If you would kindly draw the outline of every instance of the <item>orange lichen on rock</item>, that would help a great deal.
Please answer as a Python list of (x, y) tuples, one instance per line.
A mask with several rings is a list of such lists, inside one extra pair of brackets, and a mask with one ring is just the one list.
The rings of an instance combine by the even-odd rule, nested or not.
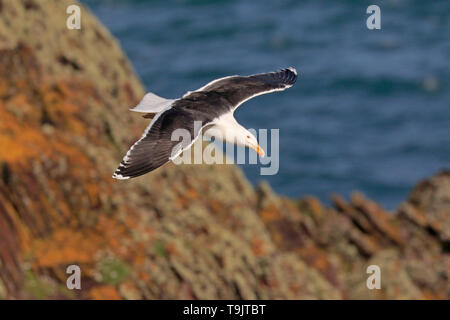
[(262, 220), (266, 223), (271, 223), (269, 222), (275, 221), (280, 218), (280, 212), (273, 206), (271, 207), (267, 207), (263, 209), (259, 212), (260, 215)]
[(117, 290), (114, 286), (108, 285), (103, 285), (101, 286), (97, 286), (93, 288), (89, 291), (89, 297), (94, 300), (122, 300), (122, 299)]
[(0, 103), (0, 112), (2, 116), (2, 120), (0, 123), (0, 161), (6, 162), (12, 166), (23, 166), (28, 164), (29, 159), (35, 158), (42, 153), (41, 148), (47, 146), (47, 141), (41, 132), (35, 128), (21, 124), (16, 119), (11, 113), (5, 110), (4, 104)]
[(25, 255), (32, 257), (31, 261), (35, 262), (37, 267), (49, 267), (61, 265), (66, 266), (75, 263), (93, 263), (95, 253), (105, 244), (102, 236), (93, 232), (88, 233), (86, 230), (75, 230), (67, 228), (60, 228), (48, 236), (41, 238), (33, 239), (30, 244), (30, 249)]
[(251, 243), (252, 245), (252, 250), (256, 257), (257, 256), (264, 255), (266, 252), (265, 243), (259, 238), (255, 236), (252, 239)]

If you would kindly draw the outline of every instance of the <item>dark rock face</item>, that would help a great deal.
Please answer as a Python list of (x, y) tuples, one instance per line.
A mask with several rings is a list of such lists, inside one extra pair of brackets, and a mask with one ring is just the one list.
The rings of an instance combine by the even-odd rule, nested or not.
[[(441, 241), (448, 251), (450, 243), (450, 171), (444, 171), (439, 174), (427, 180), (420, 183), (414, 190), (409, 197), (408, 202), (413, 208), (412, 209), (414, 218), (411, 219), (417, 223), (417, 224), (429, 229), (430, 232), (438, 234)], [(424, 218), (420, 213), (423, 212), (429, 212)], [(408, 206), (406, 210), (411, 209)]]
[[(395, 299), (450, 298), (449, 220), (450, 173), (443, 172), (419, 184), (395, 213), (389, 214), (377, 204), (356, 193), (349, 202), (335, 195), (332, 208), (325, 207), (316, 199), (310, 196), (297, 201), (279, 197), (264, 183), (255, 191), (237, 167), (224, 165), (165, 166), (150, 174), (132, 181), (114, 181), (110, 176), (129, 145), (140, 135), (147, 122), (128, 111), (145, 93), (119, 46), (107, 31), (83, 8), (81, 30), (67, 30), (65, 8), (74, 1), (41, 0), (0, 2), (0, 234), (0, 298), (177, 299), (340, 299), (344, 298)], [(80, 265), (82, 272), (82, 291), (69, 291), (66, 287), (66, 267), (72, 264)], [(379, 265), (382, 273), (382, 290), (368, 290), (366, 268), (372, 264)]]

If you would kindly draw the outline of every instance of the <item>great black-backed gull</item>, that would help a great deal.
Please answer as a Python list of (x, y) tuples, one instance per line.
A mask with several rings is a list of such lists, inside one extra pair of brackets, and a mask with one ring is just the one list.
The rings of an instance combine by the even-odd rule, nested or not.
[[(166, 99), (151, 93), (147, 93), (142, 100), (132, 111), (146, 113), (145, 118), (153, 118), (142, 136), (129, 150), (113, 175), (114, 179), (127, 179), (139, 176), (149, 172), (176, 158), (182, 152), (190, 147), (200, 135), (202, 130), (213, 127), (222, 130), (226, 130), (225, 141), (254, 149), (260, 156), (264, 156), (264, 151), (259, 145), (255, 136), (239, 124), (235, 119), (233, 114), (237, 107), (246, 101), (256, 96), (276, 91), (281, 91), (292, 86), (298, 77), (295, 68), (288, 68), (274, 72), (245, 76), (230, 76), (214, 80), (195, 91), (186, 93), (181, 99)], [(191, 134), (191, 140), (181, 145), (179, 141), (172, 141), (172, 131), (182, 128)], [(202, 126), (195, 126), (194, 122), (200, 122)]]

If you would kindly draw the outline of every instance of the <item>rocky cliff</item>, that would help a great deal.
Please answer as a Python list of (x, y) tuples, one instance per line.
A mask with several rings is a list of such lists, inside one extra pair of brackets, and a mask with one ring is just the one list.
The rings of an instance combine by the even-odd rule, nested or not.
[[(143, 96), (144, 90), (119, 45), (108, 32), (86, 9), (82, 7), (82, 30), (66, 29), (66, 7), (75, 1), (37, 0), (0, 1), (0, 298), (165, 299), (349, 299), (358, 298), (381, 299), (450, 299), (450, 224), (450, 172), (442, 172), (416, 186), (410, 196), (394, 213), (390, 213), (360, 194), (354, 194), (349, 202), (334, 194), (332, 207), (326, 207), (313, 197), (292, 200), (277, 196), (265, 183), (254, 189), (236, 166), (228, 165), (167, 165), (151, 174), (131, 181), (115, 181), (110, 177), (126, 149), (140, 134), (146, 124), (145, 120), (127, 111)], [(80, 265), (82, 272), (82, 289), (70, 291), (66, 287), (66, 267), (72, 264)], [(367, 265), (379, 265), (382, 276), (382, 290), (370, 290), (366, 288)]]

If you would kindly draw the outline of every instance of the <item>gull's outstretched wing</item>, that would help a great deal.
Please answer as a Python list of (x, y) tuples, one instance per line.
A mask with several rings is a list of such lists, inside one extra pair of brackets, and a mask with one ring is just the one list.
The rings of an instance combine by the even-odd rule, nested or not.
[[(131, 147), (114, 173), (112, 178), (119, 179), (127, 179), (139, 176), (151, 171), (159, 167), (178, 156), (180, 153), (190, 147), (200, 135), (202, 129), (210, 122), (208, 118), (198, 114), (185, 110), (170, 108), (166, 110), (162, 111), (156, 115), (148, 126), (140, 139)], [(177, 134), (173, 136), (176, 129), (182, 129)]]
[(225, 98), (229, 104), (222, 104), (217, 107), (223, 109), (222, 112), (233, 111), (240, 105), (246, 101), (256, 96), (276, 91), (281, 91), (292, 86), (296, 82), (297, 76), (297, 71), (291, 67), (274, 72), (258, 74), (247, 76), (231, 76), (218, 79), (211, 82), (197, 90), (184, 95), (182, 99), (197, 100), (201, 100), (203, 96), (214, 95), (218, 95)]

